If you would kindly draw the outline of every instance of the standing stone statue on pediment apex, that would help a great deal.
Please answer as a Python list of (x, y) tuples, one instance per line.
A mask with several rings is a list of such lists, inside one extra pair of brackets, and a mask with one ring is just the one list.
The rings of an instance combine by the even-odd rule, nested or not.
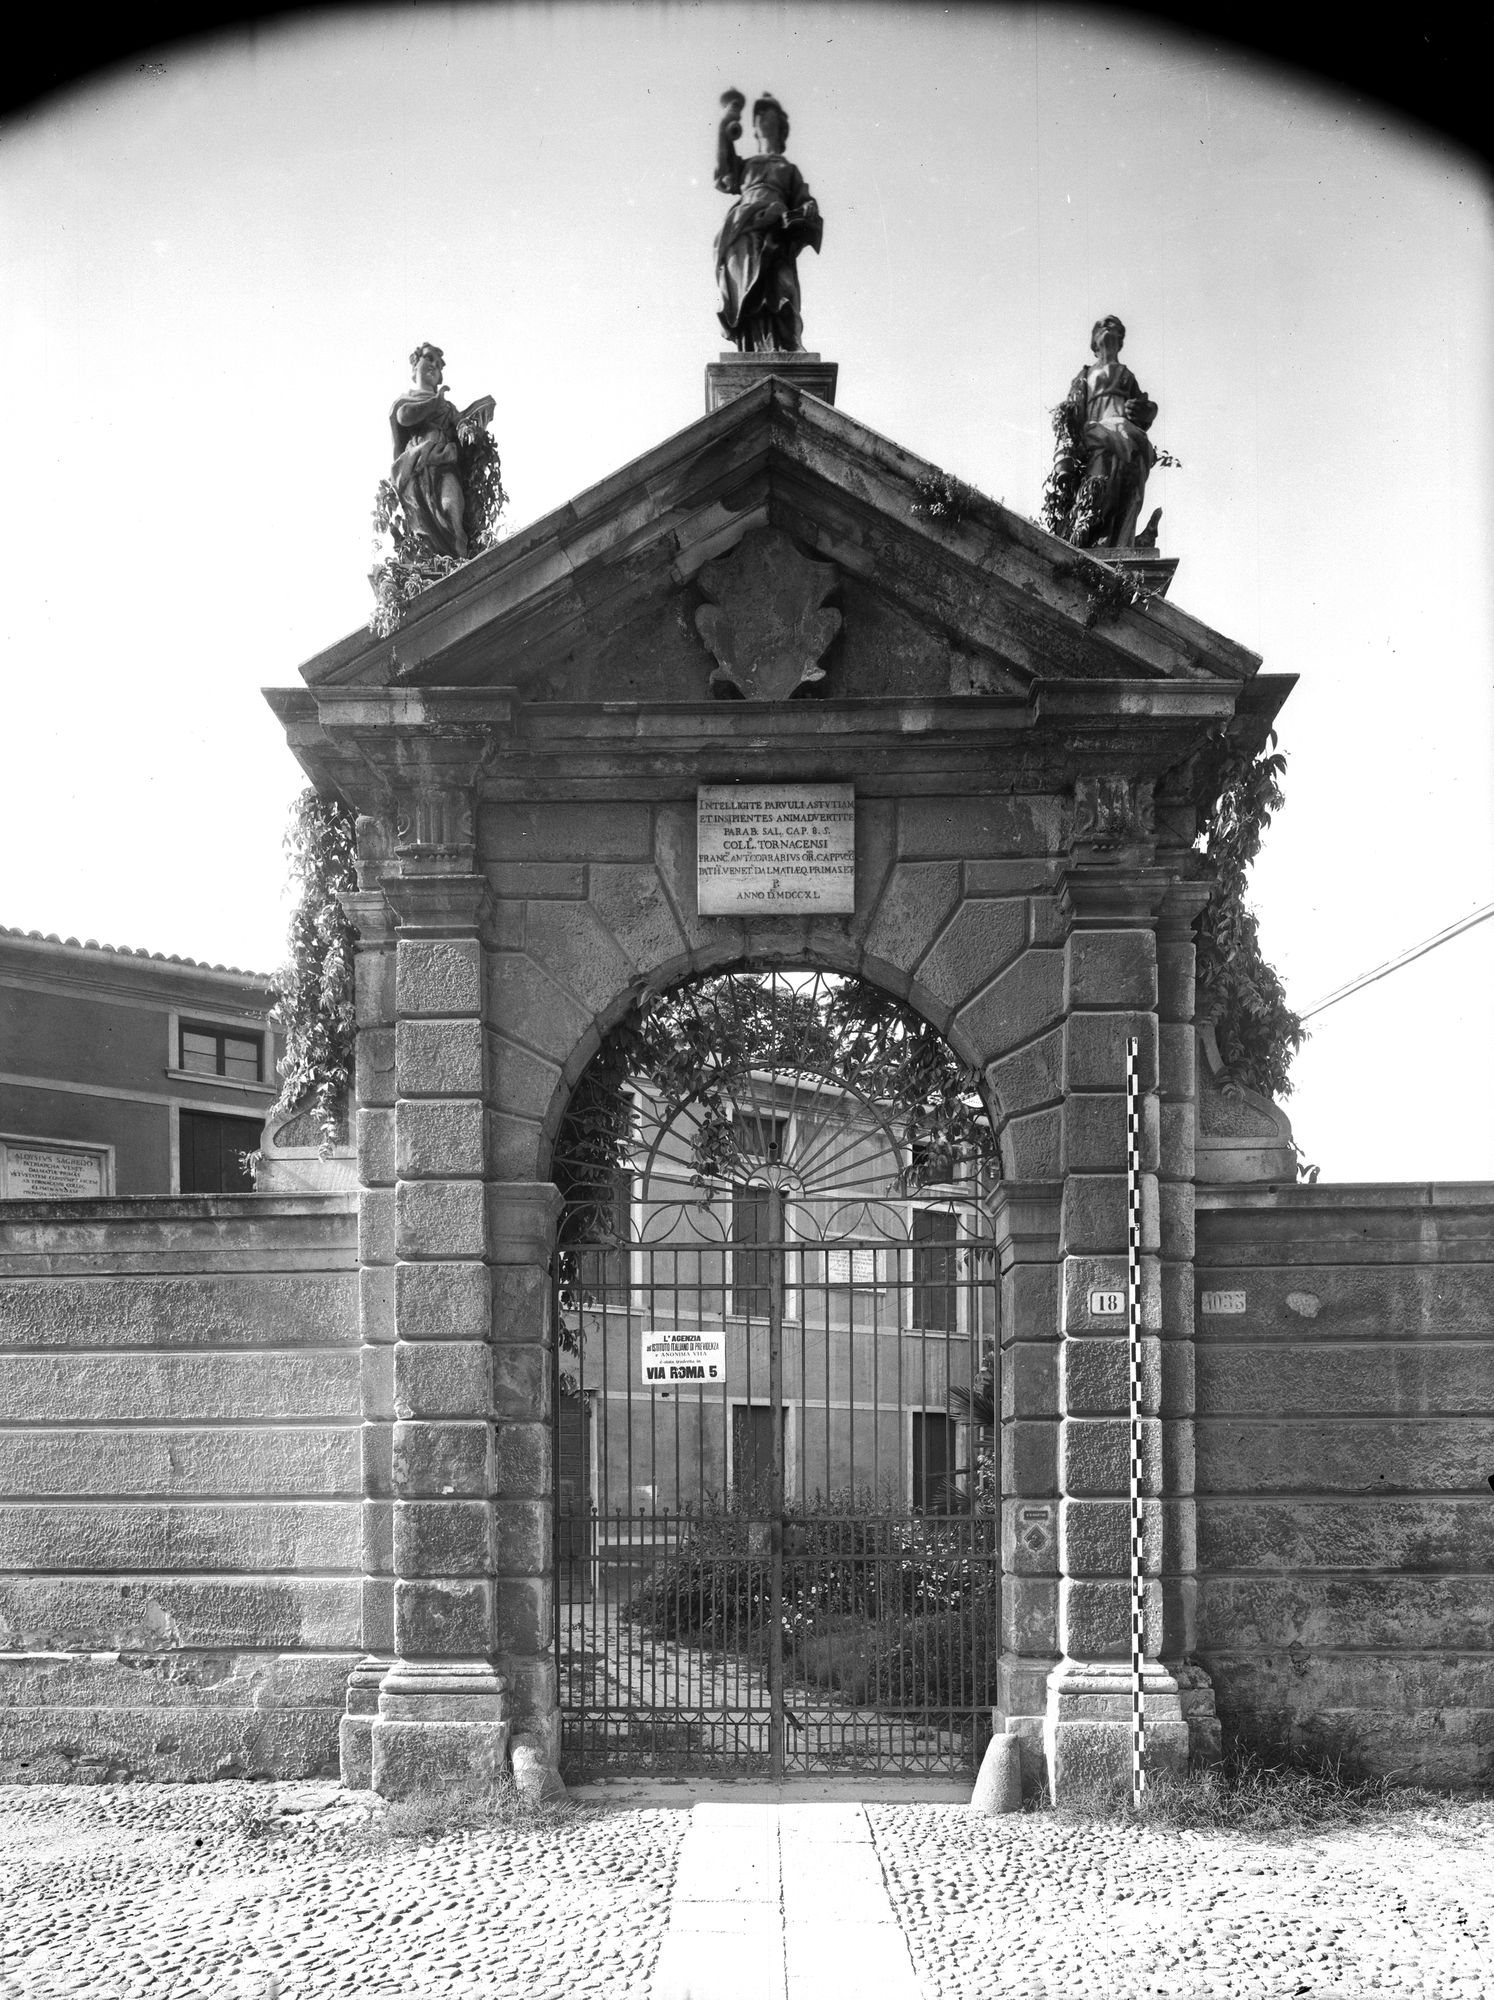
[(756, 352), (802, 352), (803, 346), (797, 259), (804, 246), (820, 251), (824, 221), (801, 173), (783, 154), (789, 133), (789, 116), (776, 98), (766, 93), (753, 104), (752, 116), (757, 152), (744, 161), (735, 150), (746, 100), (739, 90), (723, 94), (725, 113), (719, 128), (715, 186), (736, 199), (717, 238), (715, 248), (720, 324), (737, 349)]

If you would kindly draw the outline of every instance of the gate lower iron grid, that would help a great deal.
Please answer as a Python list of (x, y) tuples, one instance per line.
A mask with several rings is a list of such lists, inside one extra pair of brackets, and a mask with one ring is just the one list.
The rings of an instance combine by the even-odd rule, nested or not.
[[(564, 1340), (557, 1367), (557, 1642), (564, 1763), (571, 1772), (967, 1772), (985, 1750), (999, 1649), (998, 1525), (978, 1478), (991, 1443), (989, 1388), (980, 1369), (995, 1340), (995, 1257), (991, 1244), (961, 1235), (953, 1212), (914, 1217), (918, 1240), (785, 1241), (778, 1233), (723, 1244), (637, 1244), (583, 1253), (558, 1302)], [(717, 1378), (644, 1383), (642, 1352), (645, 1334), (698, 1333)], [(763, 1221), (782, 1225), (777, 1200)]]

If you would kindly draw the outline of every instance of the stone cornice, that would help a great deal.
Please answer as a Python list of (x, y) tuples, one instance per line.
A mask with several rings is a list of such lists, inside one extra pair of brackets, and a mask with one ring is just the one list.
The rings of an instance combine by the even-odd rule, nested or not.
[(399, 936), (462, 937), (476, 936), (484, 919), (488, 890), (486, 879), (479, 874), (452, 871), (447, 873), (430, 872), (389, 879), (384, 891), (399, 921)]
[(1172, 870), (1163, 867), (1096, 863), (1077, 863), (1066, 872), (1060, 884), (1058, 902), (1060, 916), (1076, 929), (1148, 926), (1155, 922), (1177, 880)]
[(744, 728), (744, 704), (735, 701), (526, 703), (510, 688), (276, 690), (272, 696), (293, 751), (318, 787), (338, 792), (357, 812), (395, 818), (413, 798), (470, 791), (477, 799), (610, 797), (624, 773), (630, 796), (671, 798), (697, 783), (851, 778), (861, 794), (1070, 790), (1086, 774), (1114, 774), (1155, 786), (1230, 722), (1241, 684), (1129, 681), (1040, 682), (1024, 695), (869, 696), (754, 703)]

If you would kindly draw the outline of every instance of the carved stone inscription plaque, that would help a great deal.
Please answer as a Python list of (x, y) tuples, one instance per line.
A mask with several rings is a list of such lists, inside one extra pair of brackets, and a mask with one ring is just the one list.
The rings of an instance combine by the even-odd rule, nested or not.
[(104, 1193), (104, 1158), (98, 1152), (26, 1145), (12, 1141), (0, 1145), (0, 1193), (10, 1199), (50, 1200), (97, 1196)]
[(698, 793), (698, 910), (702, 916), (741, 915), (770, 911), (781, 914), (848, 914), (854, 911), (854, 787), (848, 784), (792, 786), (702, 786)]

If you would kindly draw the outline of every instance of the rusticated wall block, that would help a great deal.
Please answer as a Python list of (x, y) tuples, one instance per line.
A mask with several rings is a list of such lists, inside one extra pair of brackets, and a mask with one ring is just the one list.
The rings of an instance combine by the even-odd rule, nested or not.
[(400, 1016), (457, 1016), (481, 1014), (482, 950), (476, 938), (453, 940), (400, 940), (397, 952), (396, 1004)]
[(394, 1511), (394, 1560), (399, 1578), (444, 1578), (486, 1576), (491, 1566), (491, 1536), (488, 1504), (479, 1500), (440, 1499), (397, 1500)]
[[(1125, 1494), (1129, 1486), (1131, 1446), (1129, 1420), (1121, 1417), (1073, 1417), (1064, 1418), (1060, 1431), (1059, 1470), (1064, 1494), (1077, 1497)], [(1160, 1490), (1162, 1464), (1160, 1419), (1144, 1418), (1141, 1423), (1143, 1489), (1152, 1496)]]
[(1080, 930), (1069, 936), (1067, 952), (1066, 1003), (1070, 1009), (1155, 1009), (1157, 1001), (1156, 939), (1151, 930), (1141, 927), (1116, 931)]
[(1056, 1649), (1058, 1598), (1058, 1580), (1051, 1577), (1006, 1575), (1002, 1580), (1002, 1631), (1008, 1650), (1020, 1654), (1050, 1656)]
[(483, 1421), (491, 1414), (492, 1349), (483, 1342), (415, 1341), (399, 1343), (394, 1350), (394, 1412), (402, 1418), (466, 1418)]
[(395, 1643), (398, 1656), (407, 1659), (456, 1659), (485, 1657), (491, 1649), (493, 1626), (492, 1583), (486, 1578), (400, 1578), (395, 1584)]
[(404, 1492), (421, 1491), (447, 1497), (486, 1497), (489, 1491), (491, 1427), (487, 1422), (400, 1421), (392, 1428), (392, 1465)]
[(1157, 1075), (1157, 1020), (1152, 1013), (1109, 1013), (1071, 1015), (1065, 1025), (1065, 1085), (1068, 1090), (1124, 1090), (1127, 1072), (1127, 1044), (1130, 1037), (1138, 1040), (1137, 1067), (1140, 1090), (1155, 1090)]
[(489, 1269), (477, 1262), (406, 1263), (395, 1266), (394, 1277), (400, 1335), (403, 1340), (487, 1341), (492, 1311)]
[(482, 1095), (484, 1040), (481, 1022), (475, 1019), (431, 1020), (399, 1020), (396, 1030), (396, 1070), (399, 1098), (424, 1096), (475, 1097)]
[(484, 1171), (485, 1111), (481, 1101), (473, 1097), (446, 1100), (406, 1099), (398, 1105), (396, 1114), (398, 1175), (404, 1180), (480, 1176)]

